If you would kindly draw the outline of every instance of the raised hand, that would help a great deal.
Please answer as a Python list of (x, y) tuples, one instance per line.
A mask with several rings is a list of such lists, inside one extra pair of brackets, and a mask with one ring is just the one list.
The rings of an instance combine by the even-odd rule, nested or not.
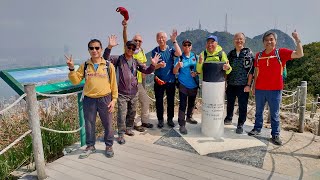
[(151, 61), (152, 65), (156, 66), (158, 63), (160, 59), (161, 55), (157, 53), (156, 53), (154, 57), (150, 59), (152, 60)]
[(225, 71), (230, 69), (230, 65), (228, 60), (227, 59), (226, 64), (223, 65), (223, 70), (225, 70)]
[(297, 32), (296, 31), (295, 29), (293, 33), (292, 31), (292, 37), (293, 37), (295, 41), (299, 41), (299, 36)]
[(126, 29), (127, 25), (127, 20), (124, 19), (122, 22), (123, 27), (125, 27)]
[(175, 29), (173, 29), (172, 34), (170, 36), (171, 41), (174, 42), (175, 42), (178, 35), (177, 30)]
[(66, 63), (69, 68), (70, 69), (74, 69), (74, 62), (71, 54), (69, 57), (66, 55), (65, 54), (66, 62)]
[(108, 36), (108, 48), (111, 48), (118, 45), (117, 39), (116, 35), (110, 35), (112, 36)]

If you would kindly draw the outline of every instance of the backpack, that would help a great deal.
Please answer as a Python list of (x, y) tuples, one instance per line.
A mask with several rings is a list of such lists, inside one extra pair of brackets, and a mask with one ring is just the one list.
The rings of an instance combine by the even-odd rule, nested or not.
[(222, 50), (218, 52), (218, 54), (214, 56), (208, 56), (206, 49), (204, 52), (204, 61), (206, 61), (207, 57), (213, 57), (218, 56), (219, 58), (220, 63), (222, 59), (222, 53), (223, 51)]
[[(111, 82), (110, 77), (110, 65), (109, 67), (110, 63), (110, 62), (106, 60), (106, 64), (108, 79), (109, 77), (109, 82)], [(87, 68), (88, 64), (86, 61), (84, 64), (84, 71), (83, 72), (85, 78), (85, 72)], [(84, 94), (83, 91), (80, 99), (80, 102), (82, 102), (84, 97)]]
[[(286, 65), (282, 66), (282, 62), (279, 54), (279, 49), (276, 49), (275, 52), (277, 59), (280, 64), (281, 68), (281, 73), (284, 81), (287, 77), (287, 72)], [(257, 63), (262, 55), (263, 51), (260, 51), (258, 56)]]
[[(110, 65), (109, 67), (110, 63), (110, 62), (106, 60), (106, 65), (108, 77), (109, 79), (109, 83), (110, 81)], [(85, 77), (85, 72), (87, 68), (88, 64), (89, 63), (85, 62), (84, 67), (84, 73), (83, 73)]]

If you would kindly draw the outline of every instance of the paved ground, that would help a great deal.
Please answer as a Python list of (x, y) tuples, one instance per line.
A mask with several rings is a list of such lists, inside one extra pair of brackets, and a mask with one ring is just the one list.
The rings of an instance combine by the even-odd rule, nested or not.
[[(281, 138), (283, 141), (283, 146), (276, 146), (269, 142), (270, 136), (270, 129), (263, 129), (261, 135), (256, 137), (249, 137), (246, 133), (239, 135), (235, 133), (237, 119), (236, 115), (233, 120), (233, 125), (225, 126), (225, 132), (223, 137), (219, 139), (204, 137), (201, 133), (201, 123), (195, 125), (187, 124), (188, 134), (186, 135), (181, 135), (178, 130), (178, 126), (172, 129), (165, 125), (165, 127), (161, 130), (157, 128), (149, 129), (143, 133), (135, 132), (136, 136), (126, 138), (138, 139), (147, 142), (165, 146), (202, 155), (217, 158), (242, 164), (248, 165), (275, 172), (291, 176), (295, 179), (320, 179), (320, 137), (309, 133), (297, 133), (285, 131), (281, 131)], [(248, 133), (254, 125), (247, 122), (244, 128)], [(151, 113), (152, 124), (156, 125), (157, 123), (155, 114)], [(201, 121), (200, 114), (195, 114), (194, 118), (200, 122)]]

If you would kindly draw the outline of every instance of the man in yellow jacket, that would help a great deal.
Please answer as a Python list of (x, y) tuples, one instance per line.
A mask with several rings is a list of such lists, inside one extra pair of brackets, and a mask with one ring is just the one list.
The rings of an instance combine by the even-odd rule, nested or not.
[(202, 71), (203, 63), (206, 62), (226, 62), (226, 64), (224, 64), (223, 69), (224, 70), (225, 70), (227, 75), (228, 74), (232, 71), (232, 68), (229, 63), (227, 57), (226, 53), (225, 53), (220, 45), (218, 45), (218, 40), (217, 36), (211, 35), (207, 37), (206, 48), (206, 50), (202, 51), (200, 54), (199, 60), (196, 67), (198, 73), (200, 73), (200, 77), (202, 80)]
[[(95, 127), (97, 112), (98, 112), (103, 125), (105, 130), (104, 139), (106, 147), (105, 153), (106, 157), (113, 157), (114, 153), (112, 148), (114, 136), (112, 126), (112, 112), (118, 97), (118, 91), (116, 78), (115, 69), (113, 65), (102, 58), (102, 45), (100, 41), (96, 39), (92, 39), (88, 44), (88, 50), (91, 57), (85, 63), (81, 64), (79, 68), (75, 72), (74, 66), (74, 62), (72, 56), (68, 57), (66, 55), (67, 62), (70, 72), (68, 76), (72, 84), (78, 84), (85, 78), (86, 81), (84, 87), (83, 92), (84, 96), (83, 103), (83, 109), (85, 122), (86, 140), (86, 144), (87, 146), (83, 153), (79, 157), (80, 159), (88, 157), (91, 153), (95, 152), (95, 143), (96, 139), (95, 134)], [(115, 40), (115, 36), (111, 36), (108, 41)]]

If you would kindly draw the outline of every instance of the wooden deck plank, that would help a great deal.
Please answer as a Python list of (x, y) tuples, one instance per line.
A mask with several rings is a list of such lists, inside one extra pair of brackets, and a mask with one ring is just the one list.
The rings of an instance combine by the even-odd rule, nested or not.
[[(154, 159), (150, 159), (150, 161), (146, 161), (143, 157), (139, 156), (139, 157), (129, 152), (124, 151), (120, 149), (118, 149), (117, 148), (115, 157), (111, 160), (115, 160), (114, 161), (109, 163), (115, 164), (120, 162), (121, 160), (121, 167), (125, 169), (130, 168), (132, 168), (132, 166), (136, 166), (135, 170), (136, 170), (144, 174), (147, 174), (158, 179), (167, 179), (165, 180), (172, 179), (192, 179), (205, 180), (209, 178), (204, 178), (200, 176), (192, 174), (188, 172), (179, 170), (180, 169), (168, 167), (164, 164), (154, 163)], [(102, 161), (109, 161), (102, 158), (100, 158), (96, 156), (93, 156), (89, 158), (93, 158)], [(156, 174), (152, 174), (153, 172), (157, 172)]]
[[(74, 157), (69, 156), (68, 158), (64, 158), (60, 160), (59, 161), (64, 164), (70, 166), (74, 165), (74, 168), (82, 171), (88, 173), (93, 174), (100, 177), (108, 179), (137, 179), (154, 180), (154, 178), (146, 176), (147, 175), (137, 173), (133, 171), (129, 170), (124, 171), (124, 170), (112, 164), (109, 164), (94, 160), (90, 158), (83, 159), (79, 159)], [(102, 158), (107, 159), (104, 155)], [(94, 157), (95, 154), (90, 155)]]
[(77, 180), (77, 178), (75, 178), (71, 176), (70, 176), (66, 173), (64, 173), (57, 171), (53, 169), (52, 170), (50, 166), (46, 166), (46, 173), (48, 177), (46, 180), (59, 180), (64, 179), (73, 180)]
[[(77, 169), (75, 167), (78, 167), (79, 164), (75, 164), (75, 166), (73, 167), (70, 167), (65, 165), (58, 162), (56, 162), (60, 160), (58, 159), (59, 160), (55, 161), (51, 164), (50, 165), (50, 169), (52, 169), (59, 172), (64, 173), (66, 173), (73, 178), (81, 180), (90, 179), (97, 179), (97, 180), (101, 179), (105, 179), (107, 178), (103, 178), (90, 174)], [(64, 158), (59, 158), (62, 159)]]
[[(167, 158), (165, 159), (178, 158), (184, 160), (187, 158), (189, 162), (195, 163), (203, 165), (210, 166), (216, 169), (227, 171), (231, 173), (237, 173), (237, 174), (260, 179), (267, 179), (271, 173), (273, 175), (272, 178), (290, 179), (290, 177), (280, 174), (274, 173), (261, 169), (250, 166), (248, 166), (237, 163), (226, 161), (215, 158), (204, 156), (200, 156), (200, 155), (175, 149), (162, 146), (153, 144), (149, 144), (141, 142), (136, 140), (131, 139), (126, 145), (138, 149), (150, 152), (151, 153), (158, 152), (156, 153), (172, 158)], [(142, 146), (148, 147), (146, 148)]]
[[(136, 148), (129, 146), (126, 148), (121, 149), (126, 153), (124, 153), (125, 155), (129, 153), (134, 154), (130, 157), (138, 160), (142, 160), (152, 162), (156, 164), (163, 164), (167, 166), (168, 167), (181, 170), (196, 175), (204, 177), (204, 178), (213, 179), (217, 178), (222, 179), (258, 179), (252, 177), (224, 170), (218, 169), (216, 167), (212, 167), (193, 162), (190, 162), (191, 156), (187, 159), (181, 159), (174, 157), (169, 157), (166, 155), (160, 154), (157, 152), (150, 152), (143, 150), (141, 150), (145, 148), (137, 149)], [(161, 153), (166, 153), (166, 151), (162, 151)], [(217, 166), (217, 164), (214, 165)]]
[(84, 159), (77, 159), (82, 150), (75, 151), (47, 165), (46, 170), (49, 176), (48, 180), (57, 179), (114, 179), (118, 180), (125, 179), (154, 180), (152, 179), (173, 180), (186, 179), (190, 180), (194, 179), (198, 180), (215, 179), (290, 179), (291, 177), (271, 172), (253, 167), (226, 161), (215, 158), (204, 156), (167, 147), (153, 144), (149, 144), (141, 141), (132, 139), (128, 137), (125, 145), (114, 144), (115, 157), (107, 159), (104, 155), (105, 143), (97, 142), (96, 146), (97, 152)]

